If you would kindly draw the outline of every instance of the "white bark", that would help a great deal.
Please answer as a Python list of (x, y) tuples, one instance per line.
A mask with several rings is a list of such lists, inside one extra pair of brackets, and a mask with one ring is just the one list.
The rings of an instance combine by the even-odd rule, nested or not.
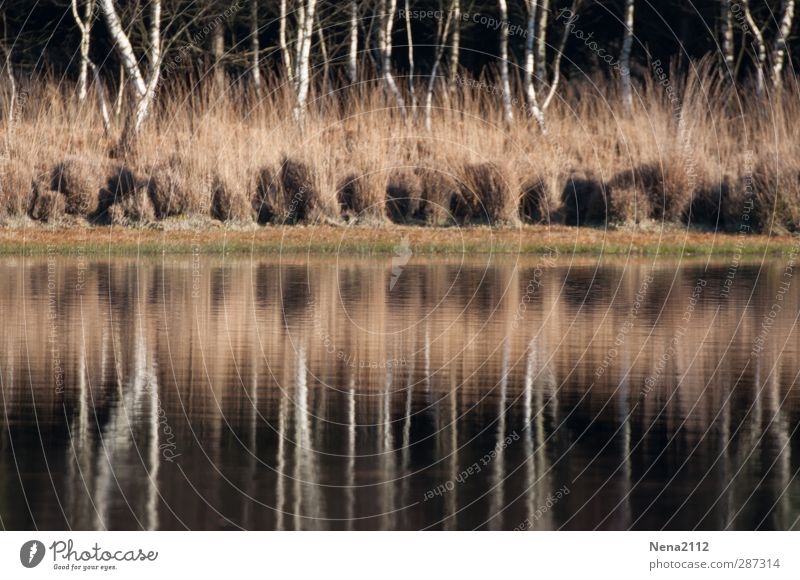
[(161, 47), (161, 0), (150, 0), (149, 39), (148, 59), (149, 63), (149, 74), (146, 82), (140, 69), (130, 41), (123, 29), (119, 16), (116, 11), (113, 0), (99, 0), (102, 8), (107, 27), (111, 35), (123, 66), (130, 80), (136, 97), (133, 117), (127, 120), (120, 143), (125, 147), (135, 137), (149, 113), (154, 100), (159, 79), (162, 58)]
[(443, 27), (439, 26), (437, 33), (436, 51), (427, 88), (425, 102), (425, 124), (426, 130), (430, 131), (432, 127), (432, 99), (439, 68), (445, 48), (445, 39), (447, 38), (453, 13), (449, 12)]
[(385, 84), (390, 94), (394, 96), (401, 111), (405, 112), (405, 103), (401, 93), (395, 81), (392, 71), (392, 37), (394, 17), (396, 10), (397, 0), (380, 0), (379, 10), (381, 22), (378, 40), (380, 55), (381, 74)]
[(287, 80), (290, 84), (294, 82), (293, 67), (291, 55), (287, 43), (287, 0), (281, 0), (280, 5), (279, 28), (279, 47), (282, 55), (284, 67), (287, 76)]
[(498, 0), (498, 4), (500, 11), (500, 20), (504, 23), (500, 28), (500, 68), (502, 91), (502, 98), (505, 122), (510, 125), (513, 121), (512, 99), (510, 86), (508, 40), (509, 39), (508, 28), (505, 24), (508, 20), (508, 9), (506, 0)]
[(547, 79), (546, 57), (546, 50), (547, 46), (546, 41), (549, 13), (549, 0), (540, 0), (538, 3), (540, 7), (540, 12), (537, 39), (536, 64), (536, 74), (541, 84)]
[(297, 121), (302, 124), (304, 122), (310, 85), (310, 52), (313, 29), (314, 17), (317, 4), (317, 0), (306, 0), (301, 20), (302, 28), (298, 30), (298, 37), (297, 87), (297, 99), (294, 113)]
[(791, 32), (794, 19), (795, 7), (795, 0), (784, 0), (784, 7), (780, 27), (776, 38), (772, 55), (772, 84), (775, 89), (780, 89), (782, 82), (783, 70), (787, 49), (787, 40)]
[(251, 14), (250, 12), (251, 35), (252, 66), (251, 75), (253, 86), (256, 93), (259, 93), (261, 89), (261, 76), (259, 50), (260, 52), (259, 33), (258, 4), (258, 0), (251, 0), (250, 4)]
[(105, 134), (109, 135), (111, 131), (111, 122), (110, 113), (105, 92), (105, 88), (103, 85), (100, 77), (98, 68), (90, 60), (88, 63), (93, 72), (95, 87), (97, 93), (98, 103), (100, 108)]
[(451, 92), (455, 92), (455, 81), (458, 70), (460, 59), (460, 39), (461, 25), (460, 27), (461, 15), (460, 0), (452, 0), (451, 7), (451, 12), (454, 22), (450, 44), (451, 44), (448, 83), (449, 88)]
[(767, 56), (767, 50), (762, 31), (756, 23), (750, 10), (749, 4), (749, 0), (742, 0), (744, 11), (746, 21), (754, 38), (754, 43), (756, 50), (756, 61), (757, 73), (756, 88), (759, 95), (763, 94), (765, 89), (765, 72)]
[(415, 74), (413, 39), (411, 26), (410, 11), (410, 0), (405, 0), (405, 22), (407, 39), (408, 51), (409, 72), (408, 75), (409, 91), (411, 95), (412, 103), (412, 116), (416, 115), (417, 103), (417, 98), (415, 90), (415, 82), (414, 84)]
[(622, 48), (620, 57), (622, 98), (624, 109), (628, 115), (632, 110), (633, 101), (630, 74), (631, 55), (633, 43), (634, 27), (634, 20), (635, 0), (626, 0), (625, 7), (625, 15), (624, 22), (625, 28)]
[(728, 74), (731, 75), (734, 69), (734, 33), (731, 0), (721, 0), (721, 44), (723, 60)]
[[(549, 91), (542, 105), (543, 112), (548, 109), (556, 93), (560, 80), (560, 64), (563, 54), (570, 32), (570, 28), (565, 26), (562, 31), (562, 35), (555, 53), (552, 66), (552, 77), (550, 81)], [(573, 0), (571, 7), (571, 12), (576, 15), (578, 8), (579, 0)]]
[(350, 5), (349, 40), (349, 48), (347, 72), (349, 81), (353, 83), (357, 82), (358, 70), (357, 66), (358, 48), (358, 4), (357, 0), (351, 0)]
[(530, 113), (536, 120), (542, 132), (546, 132), (544, 113), (539, 105), (534, 81), (535, 65), (535, 56), (534, 49), (536, 34), (537, 0), (526, 0), (526, 6), (528, 14), (527, 23), (527, 34), (525, 48), (525, 59), (524, 80), (526, 95), (527, 106)]
[(214, 86), (215, 90), (221, 90), (225, 85), (225, 71), (223, 62), (225, 49), (224, 40), (224, 28), (221, 21), (214, 21), (211, 33), (211, 50), (213, 61), (212, 65)]
[(78, 83), (78, 98), (80, 102), (85, 101), (87, 94), (89, 61), (90, 35), (93, 17), (94, 0), (84, 0), (83, 15), (81, 15), (78, 4), (78, 0), (71, 0), (71, 6), (73, 17), (80, 32), (81, 38), (79, 51), (80, 55)]

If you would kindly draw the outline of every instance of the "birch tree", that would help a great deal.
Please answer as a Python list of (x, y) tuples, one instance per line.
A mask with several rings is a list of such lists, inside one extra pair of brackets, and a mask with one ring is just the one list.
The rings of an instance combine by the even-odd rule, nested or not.
[(349, 46), (347, 72), (348, 78), (351, 83), (357, 82), (358, 72), (358, 19), (359, 13), (357, 0), (351, 0), (349, 8)]
[(795, 6), (795, 0), (784, 0), (783, 5), (783, 13), (772, 53), (772, 85), (778, 91), (781, 87), (782, 83), (783, 69), (787, 51), (787, 40), (791, 32), (794, 20)]
[(757, 94), (762, 95), (765, 90), (765, 72), (767, 57), (767, 48), (763, 33), (763, 29), (759, 27), (754, 18), (750, 9), (749, 0), (742, 0), (742, 4), (746, 22), (754, 39), (754, 45), (756, 53), (756, 88)]
[(429, 132), (432, 127), (432, 109), (433, 95), (440, 65), (441, 63), (445, 48), (445, 39), (447, 38), (451, 24), (452, 12), (449, 12), (443, 23), (440, 18), (437, 28), (437, 36), (436, 49), (426, 92), (425, 103), (425, 127)]
[(631, 114), (633, 102), (630, 73), (631, 55), (633, 43), (634, 29), (634, 18), (635, 0), (626, 0), (625, 5), (625, 9), (624, 24), (625, 28), (621, 53), (620, 57), (621, 77), (621, 86), (623, 106), (626, 113)]
[(282, 57), (285, 72), (287, 76), (287, 80), (290, 84), (294, 82), (293, 67), (291, 55), (287, 42), (287, 0), (280, 0), (279, 29), (279, 47)]
[(733, 74), (734, 68), (734, 39), (733, 18), (731, 0), (721, 0), (720, 4), (721, 14), (721, 44), (723, 60), (728, 74)]
[(129, 38), (124, 30), (113, 0), (99, 0), (107, 28), (114, 42), (114, 47), (126, 71), (133, 94), (135, 103), (132, 114), (127, 118), (120, 144), (125, 148), (132, 143), (150, 112), (157, 88), (162, 61), (161, 42), (161, 0), (151, 0), (148, 29), (149, 45), (147, 52), (149, 67), (146, 79), (140, 67)]
[(258, 94), (261, 89), (261, 76), (259, 50), (260, 52), (259, 31), (258, 6), (258, 0), (251, 0), (250, 5), (250, 29), (251, 37), (252, 65), (251, 75), (254, 91)]
[(502, 99), (505, 123), (509, 126), (513, 121), (512, 97), (511, 93), (509, 69), (509, 54), (508, 45), (509, 35), (507, 23), (508, 21), (508, 8), (506, 0), (498, 0), (498, 5), (500, 12), (500, 20), (502, 24), (500, 27), (500, 70), (502, 90)]
[(380, 23), (378, 33), (378, 44), (380, 56), (380, 65), (381, 75), (388, 92), (393, 95), (401, 112), (405, 112), (405, 102), (394, 78), (392, 71), (392, 54), (393, 48), (392, 37), (394, 18), (396, 11), (397, 0), (379, 0), (379, 13)]
[(305, 4), (300, 3), (302, 9), (298, 15), (299, 24), (296, 57), (296, 68), (295, 72), (297, 97), (294, 112), (295, 119), (302, 125), (305, 117), (310, 86), (310, 53), (312, 41), (313, 27), (315, 20), (315, 14), (317, 6), (317, 0), (305, 0)]
[(534, 77), (535, 77), (535, 60), (534, 48), (536, 36), (537, 0), (526, 0), (527, 18), (527, 33), (525, 47), (525, 56), (524, 79), (527, 106), (530, 113), (534, 117), (542, 131), (546, 131), (544, 119), (544, 114), (539, 104)]
[(452, 34), (450, 42), (450, 59), (448, 75), (448, 85), (451, 92), (455, 92), (455, 81), (458, 70), (460, 60), (461, 18), (461, 11), (460, 0), (452, 0), (450, 12), (451, 12), (454, 23), (452, 27)]
[(94, 16), (94, 8), (95, 0), (84, 0), (83, 9), (82, 14), (79, 8), (79, 0), (71, 0), (71, 8), (73, 17), (79, 30), (81, 36), (79, 53), (80, 54), (79, 71), (77, 92), (79, 102), (84, 102), (87, 95), (89, 64), (90, 34)]
[(410, 0), (405, 0), (405, 23), (407, 40), (408, 58), (408, 78), (409, 90), (412, 102), (412, 116), (416, 116), (417, 103), (417, 99), (414, 80), (415, 76), (414, 59), (414, 48), (411, 24), (410, 11)]
[(224, 55), (225, 51), (225, 35), (224, 26), (220, 19), (214, 19), (211, 24), (212, 29), (210, 37), (212, 62), (212, 70), (214, 86), (214, 90), (221, 91), (224, 89), (225, 83)]

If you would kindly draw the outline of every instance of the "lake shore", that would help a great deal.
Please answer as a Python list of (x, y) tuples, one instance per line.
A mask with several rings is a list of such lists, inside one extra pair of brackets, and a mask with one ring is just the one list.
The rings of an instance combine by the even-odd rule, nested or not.
[(101, 255), (146, 255), (195, 253), (210, 254), (295, 254), (300, 253), (362, 255), (396, 253), (398, 247), (407, 245), (416, 255), (527, 254), (545, 254), (555, 252), (561, 255), (662, 255), (669, 256), (784, 255), (796, 252), (800, 239), (793, 236), (744, 235), (679, 229), (603, 229), (528, 225), (516, 228), (462, 227), (436, 228), (390, 225), (380, 227), (358, 226), (292, 226), (242, 227), (241, 228), (205, 227), (190, 229), (183, 227), (158, 228), (90, 227), (81, 226), (50, 228), (40, 226), (0, 229), (0, 255), (82, 254)]

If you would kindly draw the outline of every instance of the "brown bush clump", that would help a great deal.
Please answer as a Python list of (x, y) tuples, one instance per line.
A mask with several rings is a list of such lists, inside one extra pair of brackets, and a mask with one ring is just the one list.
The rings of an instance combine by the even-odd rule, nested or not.
[(225, 222), (232, 221), (244, 221), (252, 219), (250, 207), (243, 192), (237, 190), (220, 176), (215, 176), (212, 183), (212, 187), (211, 216), (215, 219)]
[(581, 226), (591, 224), (602, 224), (607, 222), (607, 203), (606, 186), (599, 180), (587, 174), (574, 174), (568, 178), (562, 192), (562, 207), (560, 211), (563, 222), (567, 225)]
[(313, 170), (304, 162), (285, 157), (281, 166), (281, 184), (284, 195), (285, 215), (287, 223), (294, 223), (308, 220), (319, 199), (318, 184)]
[(24, 162), (16, 158), (11, 158), (0, 162), (0, 217), (7, 216), (17, 217), (23, 215), (28, 211), (34, 191), (34, 182), (36, 174), (32, 164)]
[(419, 213), (422, 202), (422, 189), (419, 176), (412, 169), (400, 168), (392, 171), (389, 176), (386, 189), (386, 209), (390, 220), (396, 223), (408, 223), (414, 220)]
[(95, 211), (98, 197), (98, 192), (102, 185), (103, 179), (103, 164), (82, 158), (76, 157), (68, 157), (54, 166), (50, 173), (50, 189), (63, 195), (65, 199), (65, 210), (67, 214), (79, 216), (86, 216)]
[(252, 209), (255, 213), (257, 222), (263, 225), (271, 222), (278, 217), (283, 208), (283, 197), (279, 177), (270, 167), (264, 167), (257, 172), (255, 192), (251, 202)]
[(751, 200), (752, 205), (748, 217), (756, 230), (762, 232), (783, 233), (800, 231), (800, 170), (788, 161), (762, 161), (755, 165), (751, 176), (744, 175), (740, 182), (736, 197), (741, 207), (733, 210), (737, 214), (743, 214), (746, 209), (742, 200)]
[(372, 223), (384, 221), (385, 217), (385, 192), (386, 188), (383, 172), (373, 173), (366, 172), (364, 173), (350, 173), (338, 183), (337, 190), (337, 200), (340, 206), (341, 214), (350, 219), (354, 219), (364, 223)]
[(148, 183), (148, 193), (153, 206), (156, 219), (164, 219), (169, 217), (183, 215), (189, 210), (191, 197), (191, 184), (188, 177), (193, 168), (187, 167), (180, 157), (174, 155), (166, 162), (158, 165), (154, 168)]
[(416, 218), (424, 221), (430, 225), (442, 225), (453, 223), (455, 217), (453, 210), (457, 204), (457, 200), (460, 195), (460, 189), (456, 180), (449, 174), (437, 169), (423, 167), (418, 170), (421, 192), (421, 201)]
[(154, 221), (156, 217), (149, 191), (149, 180), (143, 180), (137, 177), (129, 167), (123, 165), (116, 168), (108, 180), (106, 187), (101, 189), (98, 195), (98, 203), (95, 211), (90, 218), (97, 223), (108, 223), (118, 225), (133, 225), (147, 223)]
[(467, 220), (488, 222), (489, 224), (510, 223), (515, 223), (519, 221), (518, 197), (515, 186), (510, 181), (508, 175), (503, 173), (497, 164), (488, 162), (467, 164), (463, 167), (460, 194), (457, 204), (457, 210), (453, 212), (458, 216), (463, 215)]
[(610, 189), (623, 191), (628, 190), (626, 197), (637, 201), (641, 199), (643, 208), (649, 207), (651, 212), (649, 218), (660, 220), (678, 222), (685, 216), (690, 204), (696, 186), (692, 183), (695, 179), (688, 171), (683, 169), (680, 163), (675, 163), (667, 160), (663, 162), (643, 164), (615, 175), (609, 183)]
[(28, 212), (29, 217), (34, 220), (46, 223), (52, 223), (62, 218), (65, 213), (65, 201), (63, 196), (57, 192), (48, 189), (40, 184), (34, 184)]

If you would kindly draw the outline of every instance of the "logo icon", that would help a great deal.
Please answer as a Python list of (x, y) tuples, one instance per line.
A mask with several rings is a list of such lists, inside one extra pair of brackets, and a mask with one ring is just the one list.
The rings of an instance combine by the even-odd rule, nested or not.
[(395, 254), (391, 259), (392, 266), (389, 290), (391, 291), (394, 287), (403, 271), (403, 267), (408, 263), (413, 253), (410, 247), (408, 236), (404, 236), (399, 244), (393, 248)]
[(33, 568), (40, 564), (45, 555), (45, 547), (42, 542), (35, 540), (30, 540), (23, 544), (20, 550), (20, 560), (22, 565), (27, 568)]

